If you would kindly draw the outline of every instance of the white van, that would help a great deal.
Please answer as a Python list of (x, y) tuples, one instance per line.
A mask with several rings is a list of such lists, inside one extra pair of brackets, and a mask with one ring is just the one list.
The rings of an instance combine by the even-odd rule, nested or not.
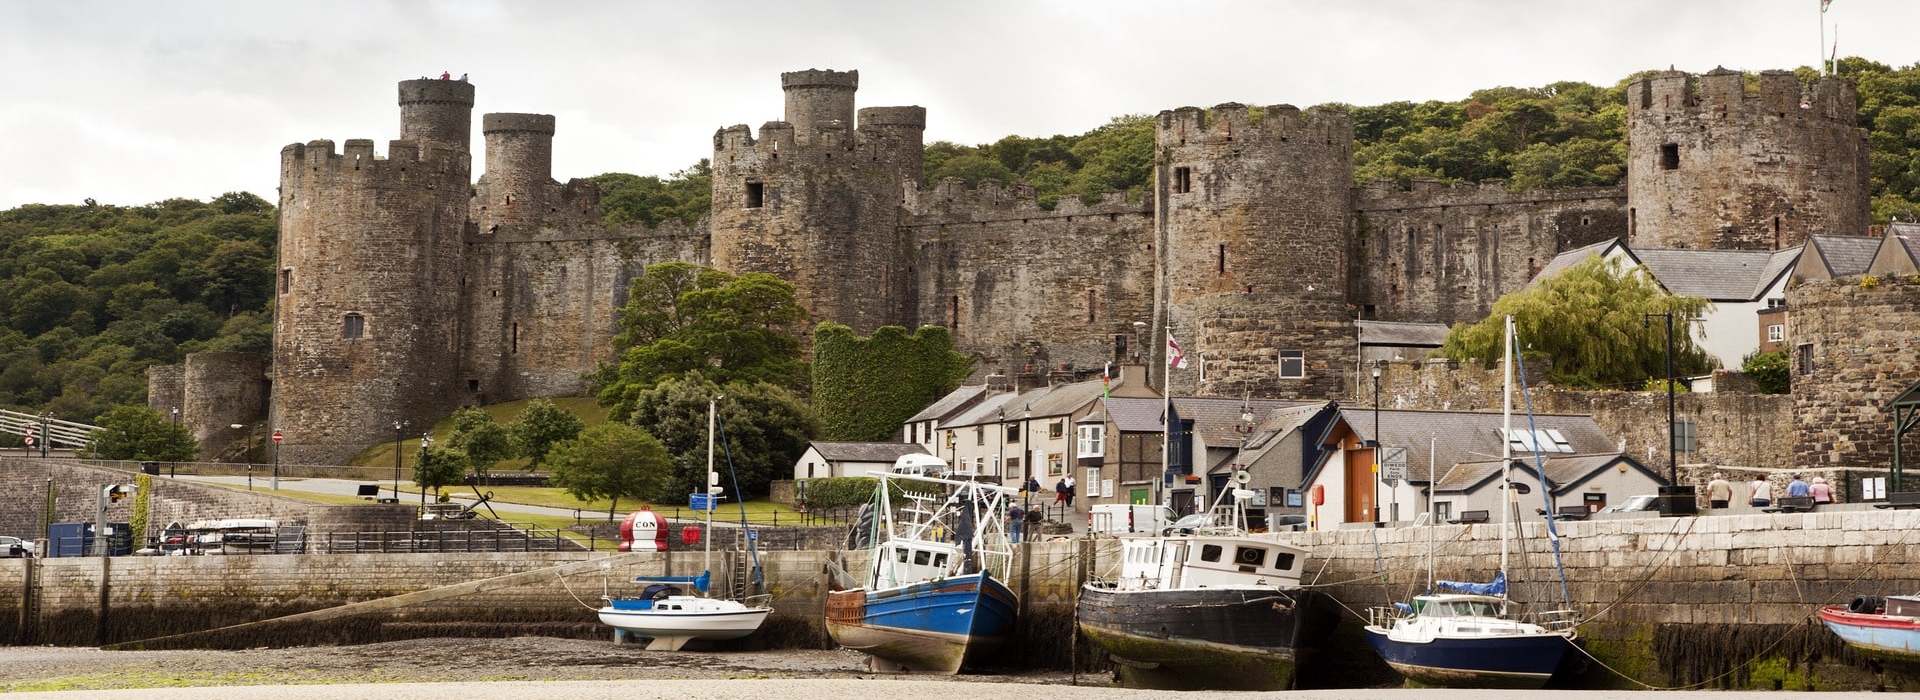
[(1099, 504), (1091, 507), (1088, 514), (1088, 532), (1095, 534), (1111, 534), (1138, 533), (1158, 535), (1174, 521), (1170, 509), (1164, 506), (1129, 504)]
[(925, 454), (907, 454), (898, 458), (891, 469), (891, 473), (936, 477), (940, 477), (946, 475), (950, 468), (946, 461), (936, 456)]

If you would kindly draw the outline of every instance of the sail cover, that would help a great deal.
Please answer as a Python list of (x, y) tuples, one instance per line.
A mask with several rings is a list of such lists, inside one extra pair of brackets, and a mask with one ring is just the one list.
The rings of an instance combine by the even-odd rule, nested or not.
[(1504, 596), (1506, 592), (1506, 578), (1504, 572), (1499, 572), (1494, 580), (1488, 583), (1461, 582), (1442, 580), (1435, 581), (1436, 585), (1442, 588), (1461, 593), (1496, 596)]

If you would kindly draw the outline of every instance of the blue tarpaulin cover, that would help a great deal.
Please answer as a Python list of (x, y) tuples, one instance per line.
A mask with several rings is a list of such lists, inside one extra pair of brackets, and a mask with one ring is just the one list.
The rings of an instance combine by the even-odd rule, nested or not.
[(1438, 580), (1434, 583), (1439, 587), (1462, 593), (1496, 596), (1504, 596), (1506, 592), (1506, 578), (1504, 572), (1499, 572), (1493, 582), (1485, 583), (1461, 582)]

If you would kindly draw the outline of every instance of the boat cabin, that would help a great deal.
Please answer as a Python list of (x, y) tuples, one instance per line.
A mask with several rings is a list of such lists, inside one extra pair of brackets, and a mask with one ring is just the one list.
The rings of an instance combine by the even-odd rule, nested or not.
[(1412, 601), (1412, 612), (1425, 617), (1477, 617), (1498, 618), (1506, 616), (1507, 600), (1499, 597), (1464, 594), (1418, 595)]
[(880, 587), (894, 586), (912, 582), (939, 578), (955, 574), (962, 553), (956, 544), (944, 542), (907, 539), (898, 539), (879, 544), (877, 580)]
[(1244, 537), (1195, 535), (1191, 537), (1154, 537), (1127, 539), (1123, 542), (1120, 585), (1153, 588), (1198, 588), (1244, 586), (1289, 587), (1298, 585), (1306, 558), (1304, 550), (1277, 542)]

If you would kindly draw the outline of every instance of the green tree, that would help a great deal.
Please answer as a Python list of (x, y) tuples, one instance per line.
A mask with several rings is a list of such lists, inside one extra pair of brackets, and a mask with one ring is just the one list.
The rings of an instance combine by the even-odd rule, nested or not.
[(99, 421), (100, 430), (94, 433), (91, 448), (82, 451), (90, 458), (112, 460), (191, 461), (197, 457), (199, 449), (197, 443), (186, 428), (172, 423), (155, 410), (142, 406), (119, 406), (108, 411)]
[(611, 407), (609, 420), (622, 421), (634, 411), (638, 394), (660, 382), (698, 370), (718, 383), (739, 380), (770, 383), (796, 390), (804, 388), (807, 372), (797, 331), (806, 314), (796, 301), (793, 284), (759, 272), (736, 276), (686, 263), (653, 264), (632, 284), (629, 300), (620, 313), (614, 347), (619, 364), (604, 366), (591, 376), (599, 403)]
[(910, 336), (902, 326), (879, 327), (869, 339), (861, 339), (847, 326), (825, 321), (815, 328), (812, 370), (812, 403), (824, 425), (823, 439), (849, 441), (879, 441), (897, 432), (901, 424), (927, 405), (957, 388), (970, 372), (974, 358), (952, 351), (952, 338), (944, 326), (923, 326)]
[(431, 445), (422, 448), (415, 463), (412, 482), (421, 487), (438, 493), (442, 488), (460, 483), (465, 475), (470, 470), (472, 463), (467, 453), (459, 449), (442, 445)]
[[(812, 409), (784, 388), (762, 382), (733, 381), (722, 387), (695, 370), (678, 379), (666, 380), (637, 395), (631, 423), (660, 439), (674, 459), (670, 494), (695, 494), (705, 485), (708, 405), (712, 396), (725, 395), (716, 407), (724, 444), (716, 438), (714, 464), (728, 493), (739, 499), (766, 495), (771, 480), (790, 477), (794, 463), (821, 431), (820, 421)], [(731, 477), (727, 472), (729, 461), (732, 467)]]
[(470, 459), (475, 474), (485, 475), (498, 461), (516, 456), (513, 434), (506, 427), (499, 424), (486, 411), (471, 407), (458, 409), (451, 417), (452, 430), (446, 441), (448, 446), (465, 452)]
[(642, 430), (618, 423), (608, 422), (583, 431), (577, 438), (558, 444), (552, 452), (552, 483), (582, 501), (604, 498), (610, 499), (608, 519), (615, 520), (620, 498), (629, 498), (660, 501), (670, 498), (668, 489), (670, 462), (661, 442)]
[(636, 222), (651, 227), (666, 221), (678, 221), (691, 226), (707, 214), (711, 207), (712, 178), (710, 160), (702, 159), (694, 165), (672, 174), (667, 179), (618, 173), (610, 173), (588, 178), (601, 188), (602, 222), (609, 230)]
[(530, 458), (528, 467), (530, 471), (543, 465), (555, 444), (575, 439), (585, 427), (582, 421), (572, 414), (562, 410), (546, 399), (531, 401), (514, 420), (506, 426), (513, 439), (516, 453)]
[(1649, 378), (1666, 376), (1666, 327), (1663, 319), (1647, 319), (1649, 313), (1673, 313), (1676, 372), (1687, 376), (1709, 370), (1713, 359), (1696, 346), (1685, 324), (1712, 307), (1705, 299), (1667, 295), (1642, 268), (1623, 269), (1617, 260), (1609, 261), (1594, 256), (1519, 292), (1504, 296), (1494, 303), (1489, 317), (1480, 323), (1455, 325), (1439, 352), (1442, 357), (1481, 360), (1490, 366), (1503, 356), (1503, 318), (1511, 314), (1525, 355), (1551, 357), (1556, 382), (1574, 385), (1640, 389)]
[(1742, 359), (1742, 372), (1755, 380), (1761, 392), (1767, 394), (1785, 394), (1790, 392), (1790, 367), (1787, 355), (1784, 351), (1767, 353), (1756, 350)]

